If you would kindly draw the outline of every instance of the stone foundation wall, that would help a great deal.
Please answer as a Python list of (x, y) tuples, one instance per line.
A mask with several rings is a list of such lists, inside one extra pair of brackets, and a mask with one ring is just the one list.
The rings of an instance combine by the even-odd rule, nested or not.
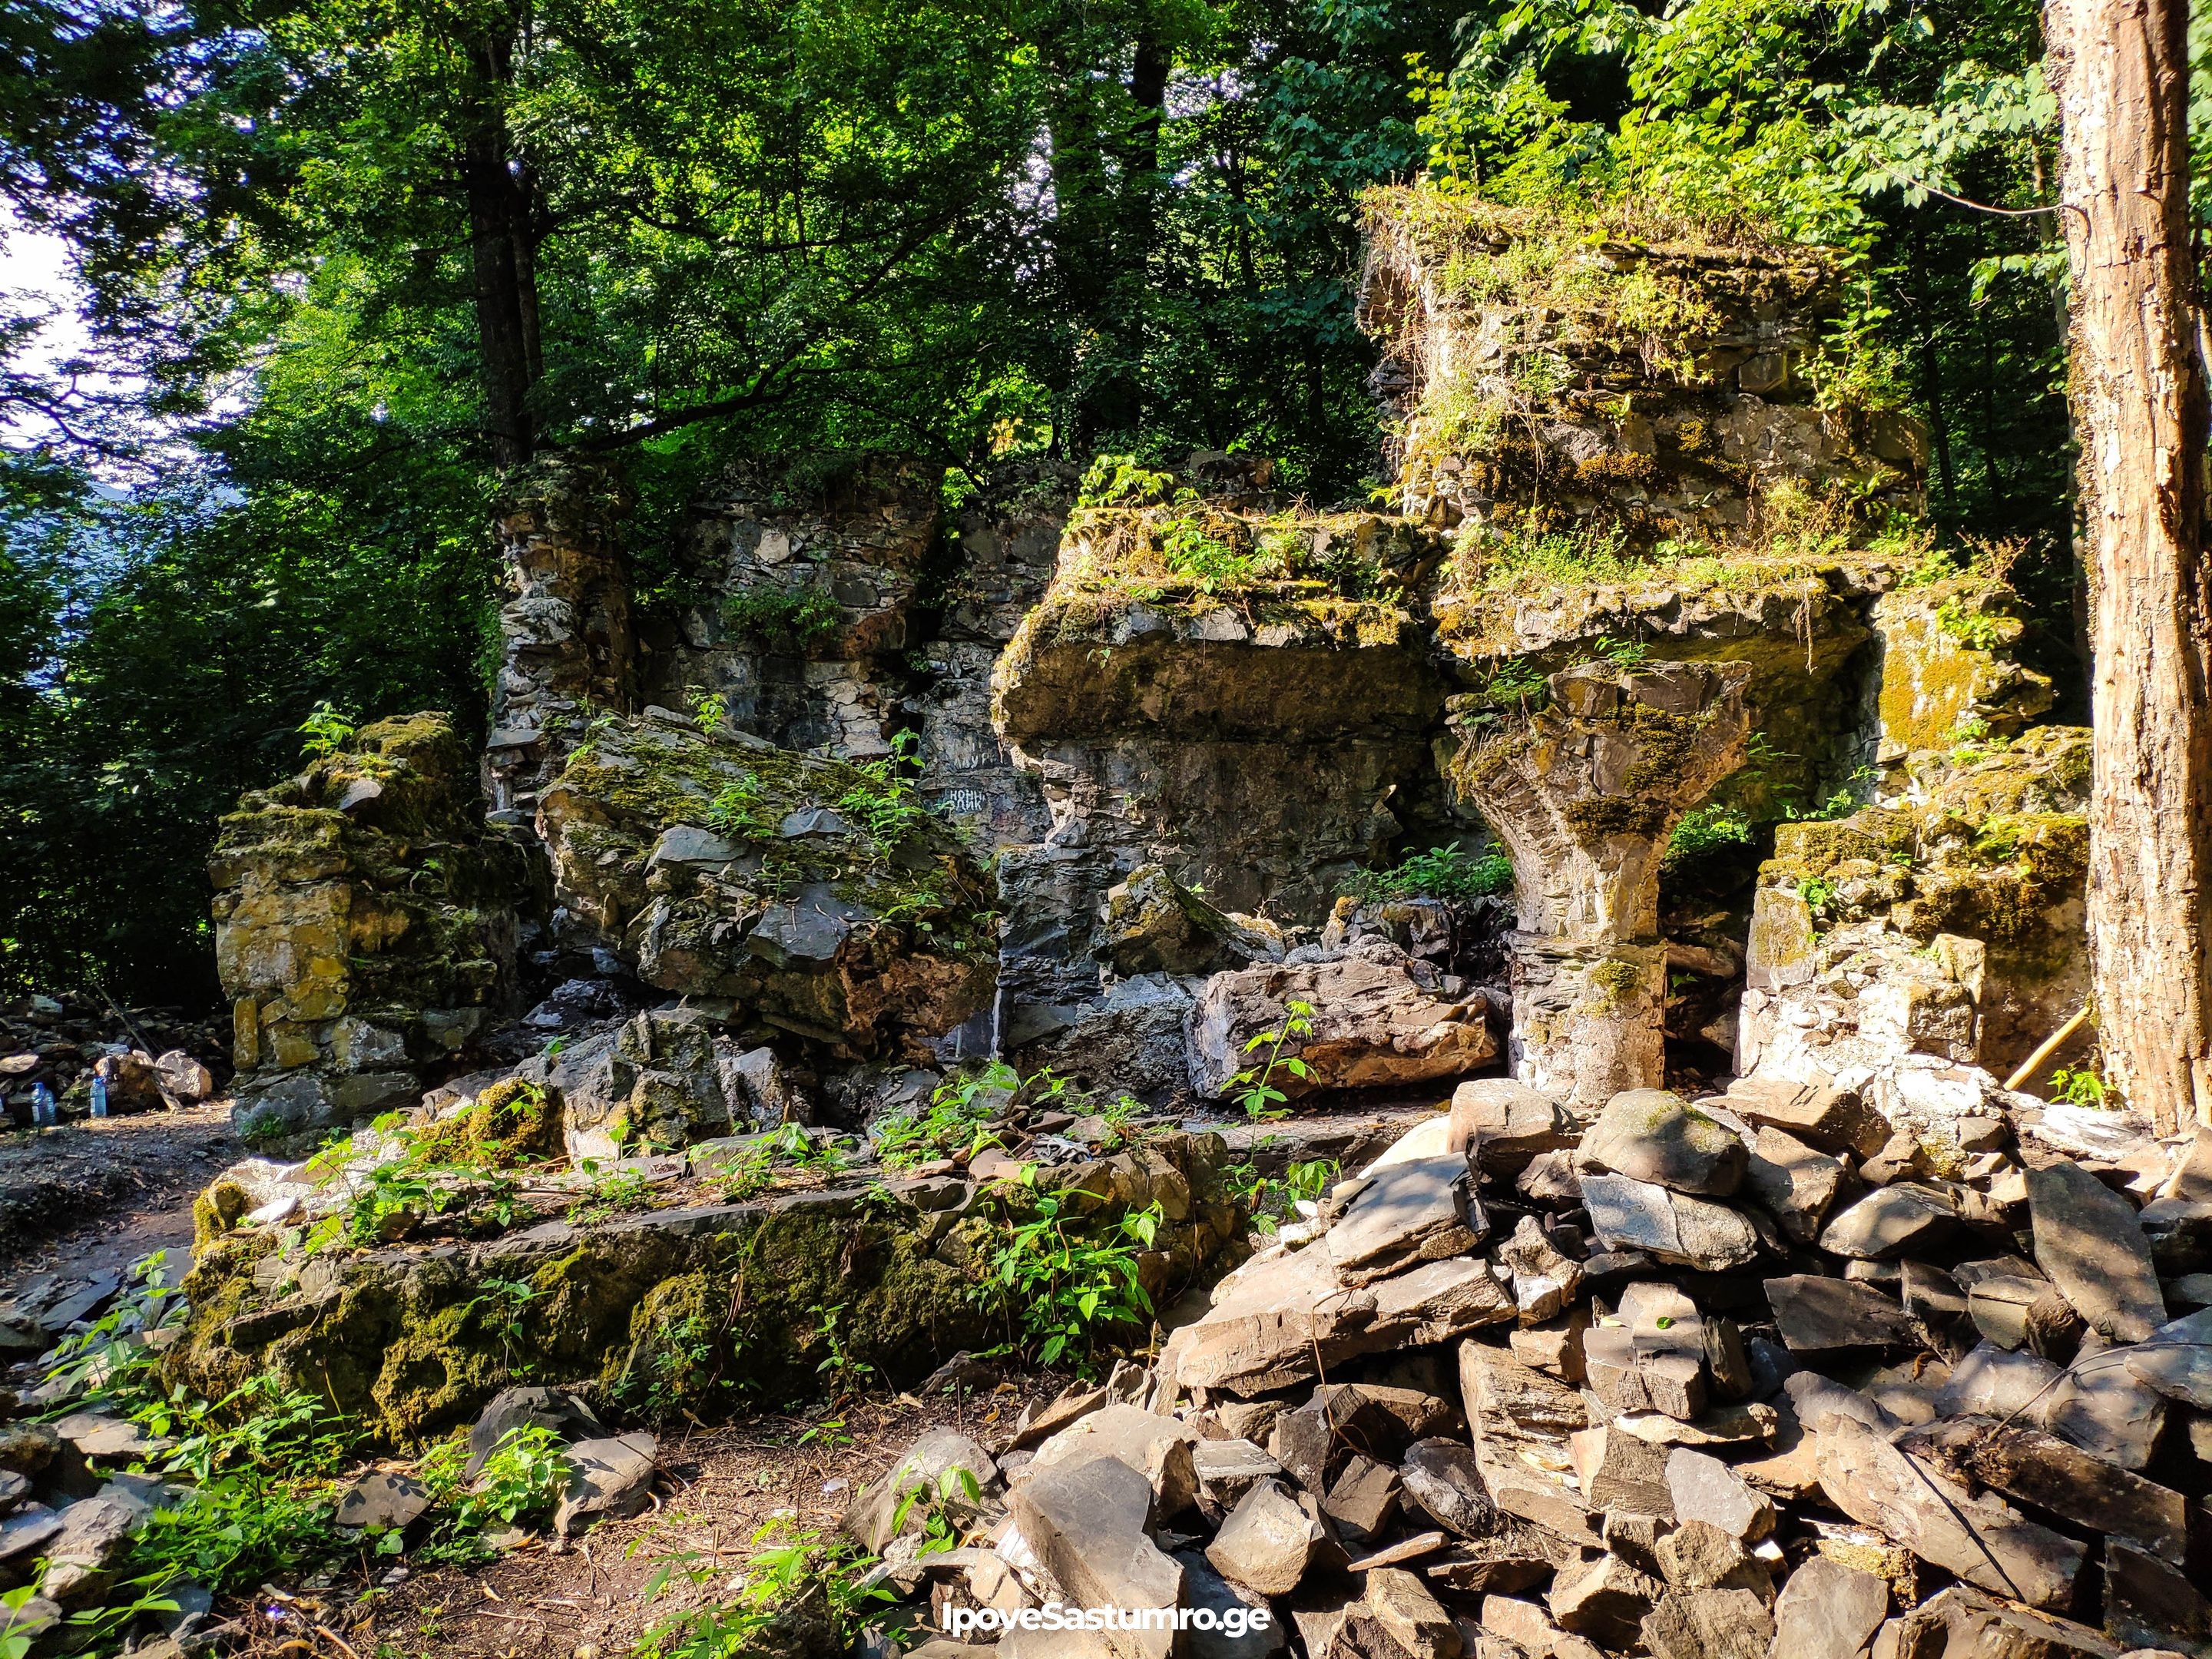
[[(306, 1249), (298, 1229), (238, 1227), (239, 1216), (272, 1200), (296, 1202), (301, 1220), (343, 1208), (344, 1184), (313, 1186), (306, 1168), (251, 1161), (217, 1182), (200, 1206), (203, 1237), (186, 1290), (193, 1309), (187, 1333), (166, 1361), (170, 1376), (216, 1399), (257, 1375), (311, 1392), (398, 1447), (465, 1422), (510, 1382), (551, 1378), (585, 1387), (603, 1406), (635, 1418), (778, 1407), (819, 1399), (828, 1346), (823, 1310), (836, 1308), (839, 1350), (893, 1389), (910, 1387), (957, 1351), (988, 1349), (1009, 1330), (982, 1288), (988, 1254), (1012, 1218), (1027, 1219), (1040, 1194), (1057, 1197), (1070, 1234), (1115, 1236), (1121, 1215), (1158, 1205), (1159, 1228), (1135, 1264), (1146, 1292), (1161, 1307), (1240, 1260), (1246, 1218), (1222, 1178), (1231, 1156), (1219, 1137), (1169, 1133), (1118, 1154), (1043, 1168), (1033, 1189), (944, 1176), (862, 1170), (843, 1183), (732, 1203), (720, 1199), (708, 1154), (656, 1161), (653, 1209), (596, 1221), (561, 1219), (568, 1198), (535, 1188), (514, 1224), (371, 1248)], [(529, 1316), (519, 1329), (504, 1324), (490, 1280), (530, 1285)]]
[(634, 706), (637, 653), (623, 536), (632, 499), (616, 472), (602, 465), (559, 456), (544, 458), (509, 479), (496, 524), (505, 601), (500, 613), (503, 658), (494, 690), (484, 770), (494, 810), (515, 811), (524, 821), (534, 809), (537, 793), (598, 714), (627, 712)]
[(1447, 524), (1534, 516), (1543, 526), (1617, 529), (1644, 550), (1668, 538), (1727, 542), (1760, 528), (1760, 495), (1775, 485), (1847, 483), (1856, 493), (1914, 501), (1925, 441), (1907, 418), (1887, 413), (1852, 422), (1814, 404), (1826, 358), (1821, 335), (1838, 307), (1838, 273), (1822, 250), (1741, 242), (1717, 245), (1693, 232), (1597, 241), (1541, 214), (1427, 190), (1396, 190), (1370, 198), (1360, 320), (1386, 352), (1379, 374), (1402, 510)]

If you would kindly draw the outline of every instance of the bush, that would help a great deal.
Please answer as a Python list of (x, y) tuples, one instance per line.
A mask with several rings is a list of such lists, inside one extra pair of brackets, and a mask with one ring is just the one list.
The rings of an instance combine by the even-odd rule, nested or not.
[(1164, 1216), (1158, 1206), (1122, 1214), (1111, 1233), (1102, 1238), (1079, 1230), (1060, 1196), (1035, 1190), (1036, 1166), (1024, 1165), (1020, 1185), (1030, 1200), (1028, 1220), (1006, 1219), (1005, 1233), (985, 1255), (986, 1278), (978, 1297), (1017, 1318), (1036, 1364), (1048, 1366), (1069, 1357), (1081, 1373), (1092, 1370), (1098, 1347), (1114, 1330), (1139, 1331), (1150, 1326), (1153, 1310), (1150, 1297), (1139, 1281), (1138, 1257), (1152, 1244)]
[(1417, 897), (1453, 901), (1468, 901), (1510, 891), (1515, 882), (1510, 860), (1502, 853), (1492, 851), (1478, 855), (1456, 846), (1442, 846), (1413, 855), (1389, 870), (1357, 872), (1344, 884), (1343, 891), (1366, 903)]
[(816, 587), (790, 588), (779, 586), (762, 586), (733, 593), (724, 601), (721, 613), (734, 630), (753, 636), (765, 643), (786, 643), (803, 650), (835, 633), (843, 623), (842, 611), (830, 593)]
[(1670, 836), (1662, 862), (1668, 866), (1676, 866), (1704, 857), (1723, 848), (1751, 845), (1754, 837), (1753, 825), (1746, 813), (1738, 807), (1713, 802), (1685, 814)]

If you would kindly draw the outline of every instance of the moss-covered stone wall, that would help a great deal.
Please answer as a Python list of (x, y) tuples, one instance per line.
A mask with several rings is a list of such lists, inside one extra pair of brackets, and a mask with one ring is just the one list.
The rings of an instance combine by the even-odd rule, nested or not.
[(524, 847), (486, 828), (474, 764), (444, 714), (427, 713), (371, 724), (286, 782), (248, 795), (222, 821), (211, 860), (218, 969), (232, 1004), (240, 1126), (273, 1133), (315, 1127), (373, 1113), (419, 1095), (423, 1068), (449, 1062), (511, 1004), (514, 994), (517, 914), (532, 890), (532, 863)]

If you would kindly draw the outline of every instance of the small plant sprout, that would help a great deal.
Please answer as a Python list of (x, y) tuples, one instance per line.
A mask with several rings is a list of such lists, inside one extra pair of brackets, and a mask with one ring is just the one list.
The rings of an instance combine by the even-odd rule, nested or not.
[(302, 738), (304, 752), (318, 759), (337, 752), (358, 729), (352, 718), (326, 700), (319, 702), (296, 729)]
[(1280, 1115), (1279, 1109), (1287, 1101), (1287, 1095), (1273, 1082), (1279, 1069), (1303, 1081), (1311, 1082), (1315, 1074), (1296, 1050), (1286, 1055), (1284, 1048), (1311, 1035), (1314, 1006), (1299, 999), (1288, 1001), (1285, 1017), (1274, 1028), (1260, 1032), (1244, 1044), (1243, 1053), (1248, 1056), (1266, 1049), (1265, 1060), (1242, 1069), (1230, 1079), (1233, 1096), (1252, 1120)]
[(943, 1470), (933, 1487), (920, 1481), (904, 1495), (895, 1510), (891, 1529), (894, 1536), (905, 1532), (907, 1521), (919, 1510), (922, 1523), (921, 1555), (943, 1553), (958, 1547), (962, 1540), (961, 1523), (981, 1505), (981, 1486), (972, 1471), (957, 1464)]
[(2061, 1067), (2053, 1073), (2050, 1081), (2048, 1098), (2055, 1103), (2083, 1107), (2103, 1108), (2108, 1105), (2106, 1084), (2094, 1068), (2086, 1066), (2075, 1068)]
[(689, 702), (702, 731), (710, 735), (724, 723), (727, 714), (727, 698), (720, 693), (710, 693), (702, 688), (694, 687), (687, 694)]

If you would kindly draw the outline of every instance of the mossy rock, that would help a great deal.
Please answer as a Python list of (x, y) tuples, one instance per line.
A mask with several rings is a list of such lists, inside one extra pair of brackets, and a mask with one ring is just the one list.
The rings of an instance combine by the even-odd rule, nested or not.
[(954, 827), (925, 810), (893, 761), (862, 767), (777, 748), (656, 709), (640, 718), (597, 722), (540, 800), (559, 903), (631, 963), (646, 982), (672, 992), (723, 1000), (852, 1058), (927, 1057), (929, 1042), (988, 1006), (996, 979), (996, 901), (989, 877)]
[(425, 1127), (417, 1136), (418, 1152), (428, 1162), (458, 1164), (481, 1169), (513, 1169), (560, 1156), (565, 1151), (558, 1093), (526, 1079), (509, 1076), (480, 1091), (465, 1113)]
[(1222, 1185), (1227, 1148), (1217, 1136), (1167, 1135), (1109, 1159), (1046, 1171), (1038, 1189), (1013, 1185), (960, 1217), (922, 1213), (879, 1188), (851, 1188), (733, 1204), (652, 1212), (585, 1227), (543, 1226), (488, 1244), (395, 1248), (287, 1259), (288, 1272), (257, 1283), (256, 1264), (285, 1244), (278, 1231), (229, 1232), (204, 1249), (185, 1288), (191, 1305), (184, 1338), (164, 1356), (166, 1376), (215, 1398), (260, 1373), (314, 1395), (392, 1445), (419, 1442), (468, 1419), (512, 1381), (593, 1378), (609, 1410), (643, 1417), (703, 1416), (739, 1406), (787, 1407), (820, 1397), (825, 1368), (908, 1387), (959, 1349), (985, 1347), (1008, 1330), (981, 1286), (991, 1251), (1044, 1191), (1060, 1191), (1074, 1231), (1109, 1237), (1127, 1209), (1158, 1204), (1164, 1221), (1139, 1269), (1170, 1291), (1223, 1268), (1244, 1218)]

